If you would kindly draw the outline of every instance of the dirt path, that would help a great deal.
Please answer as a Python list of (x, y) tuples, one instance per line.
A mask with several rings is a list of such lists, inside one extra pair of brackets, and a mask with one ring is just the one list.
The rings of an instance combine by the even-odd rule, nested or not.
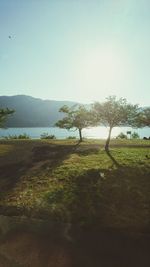
[(73, 227), (67, 235), (66, 232), (65, 225), (61, 226), (52, 224), (51, 223), (26, 219), (21, 219), (18, 222), (17, 219), (2, 217), (0, 227), (1, 231), (0, 246), (0, 267), (85, 267), (150, 267), (150, 257), (149, 253), (150, 243), (150, 235), (147, 233), (128, 234), (122, 231), (106, 229), (100, 230), (93, 229), (83, 230)]

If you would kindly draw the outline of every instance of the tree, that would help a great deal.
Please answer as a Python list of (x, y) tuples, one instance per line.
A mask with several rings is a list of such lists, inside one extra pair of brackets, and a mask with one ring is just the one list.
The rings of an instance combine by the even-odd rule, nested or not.
[(0, 109), (0, 127), (2, 127), (5, 121), (9, 115), (14, 113), (14, 110), (11, 110), (7, 108), (5, 109)]
[(121, 97), (118, 101), (116, 98), (116, 96), (109, 96), (104, 103), (102, 103), (96, 102), (93, 106), (93, 112), (95, 113), (95, 117), (97, 121), (97, 124), (102, 124), (107, 127), (108, 125), (109, 129), (109, 133), (106, 142), (105, 146), (105, 150), (108, 151), (109, 150), (109, 146), (111, 135), (111, 134), (113, 127), (127, 125), (132, 125), (135, 119), (137, 113), (138, 107), (137, 105), (132, 105), (127, 103), (126, 99), (122, 98)]
[(137, 117), (135, 123), (137, 127), (150, 127), (150, 107), (148, 107), (144, 109), (140, 112), (139, 112)]
[(133, 132), (131, 135), (131, 138), (134, 139), (139, 139), (140, 137), (138, 133), (137, 132)]
[(74, 106), (70, 108), (66, 105), (64, 105), (64, 106), (60, 108), (59, 112), (61, 112), (65, 113), (66, 116), (61, 120), (60, 120), (55, 124), (57, 127), (64, 128), (68, 130), (74, 128), (79, 131), (79, 136), (80, 142), (83, 140), (82, 135), (82, 129), (85, 128), (86, 128), (92, 125), (92, 120), (91, 116), (92, 116), (91, 112), (86, 109), (83, 105), (74, 105)]

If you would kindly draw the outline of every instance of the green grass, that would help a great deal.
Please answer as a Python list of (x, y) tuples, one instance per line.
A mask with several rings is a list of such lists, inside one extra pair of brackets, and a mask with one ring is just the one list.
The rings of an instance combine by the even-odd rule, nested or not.
[(14, 215), (25, 215), (34, 217), (49, 218), (55, 220), (83, 225), (89, 225), (94, 224), (105, 227), (144, 229), (150, 227), (150, 218), (149, 214), (150, 206), (150, 141), (144, 140), (112, 140), (110, 153), (106, 153), (103, 148), (104, 144), (104, 140), (87, 140), (82, 143), (78, 144), (76, 140), (2, 140), (0, 143), (0, 212), (5, 214)]

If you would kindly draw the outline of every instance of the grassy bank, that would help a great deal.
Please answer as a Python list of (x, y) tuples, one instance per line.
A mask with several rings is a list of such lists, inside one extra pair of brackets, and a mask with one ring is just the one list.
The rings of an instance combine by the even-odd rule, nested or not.
[(59, 221), (73, 223), (83, 225), (96, 225), (104, 227), (142, 229), (149, 229), (150, 223), (150, 141), (146, 140), (112, 140), (110, 153), (106, 153), (103, 148), (105, 141), (89, 140), (79, 144), (74, 140), (61, 141), (57, 140), (50, 141), (38, 140), (4, 140), (0, 140), (0, 213), (11, 215), (25, 215), (33, 217), (46, 218)]

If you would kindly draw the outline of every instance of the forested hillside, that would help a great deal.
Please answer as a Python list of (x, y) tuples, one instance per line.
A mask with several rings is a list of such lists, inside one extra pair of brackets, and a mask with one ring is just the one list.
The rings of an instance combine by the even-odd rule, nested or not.
[(58, 119), (62, 118), (62, 114), (58, 112), (61, 106), (65, 105), (72, 106), (76, 102), (66, 101), (44, 100), (23, 95), (17, 95), (15, 96), (0, 96), (0, 108), (7, 108), (14, 109), (15, 113), (11, 116), (8, 119), (5, 125), (5, 126), (10, 127), (44, 127), (53, 126)]

